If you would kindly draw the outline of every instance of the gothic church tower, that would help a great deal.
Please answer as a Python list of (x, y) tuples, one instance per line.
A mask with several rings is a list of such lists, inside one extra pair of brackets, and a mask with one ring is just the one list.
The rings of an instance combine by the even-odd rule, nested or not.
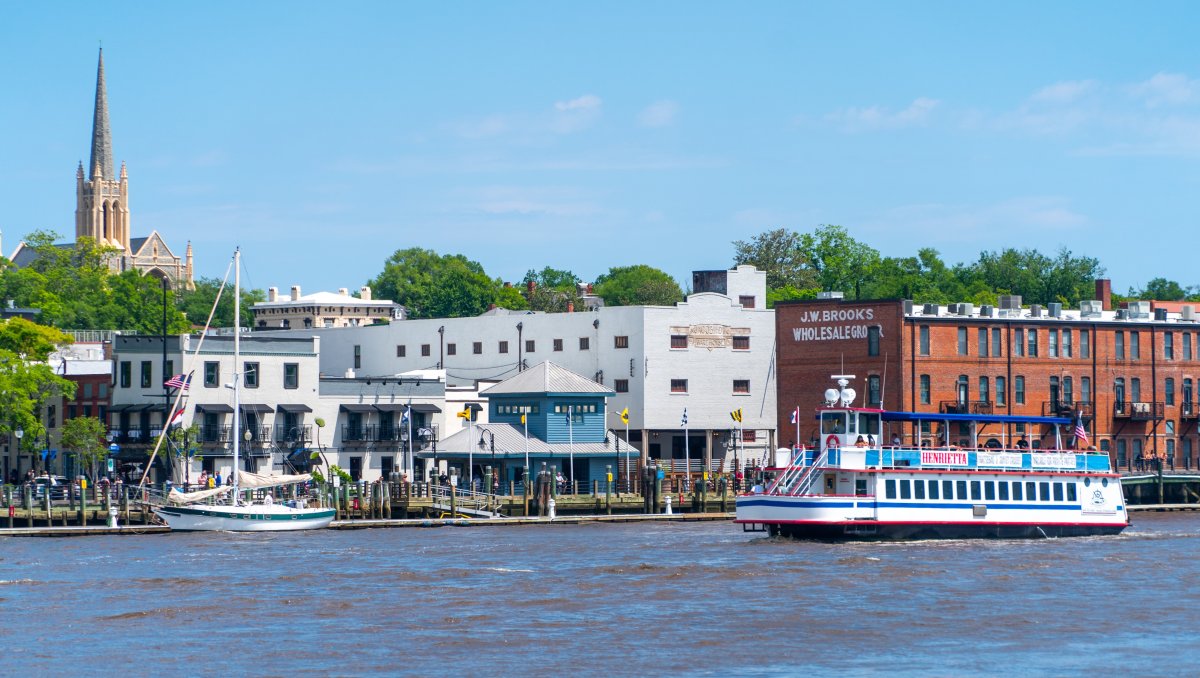
[(130, 253), (130, 223), (128, 179), (126, 169), (123, 163), (119, 177), (115, 174), (105, 86), (103, 53), (101, 48), (98, 65), (90, 165), (90, 175), (86, 180), (82, 163), (77, 170), (76, 240), (84, 236), (92, 238), (99, 244), (113, 246), (123, 253)]

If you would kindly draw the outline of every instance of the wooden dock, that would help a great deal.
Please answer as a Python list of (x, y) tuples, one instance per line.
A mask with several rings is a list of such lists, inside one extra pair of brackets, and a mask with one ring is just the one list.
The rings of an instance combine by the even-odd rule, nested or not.
[(676, 514), (627, 514), (605, 515), (576, 515), (558, 516), (553, 519), (535, 516), (527, 517), (471, 518), (461, 517), (402, 519), (368, 519), (340, 520), (332, 522), (329, 529), (346, 530), (380, 528), (424, 528), (449, 526), (462, 527), (495, 527), (541, 525), (574, 525), (592, 523), (698, 522), (713, 521), (732, 521), (734, 513), (680, 513)]

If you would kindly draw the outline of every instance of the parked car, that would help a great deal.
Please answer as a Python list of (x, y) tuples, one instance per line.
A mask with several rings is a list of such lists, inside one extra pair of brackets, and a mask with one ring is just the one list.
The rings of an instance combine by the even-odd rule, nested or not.
[(34, 478), (35, 488), (35, 497), (39, 499), (44, 498), (48, 489), (51, 500), (62, 500), (67, 498), (67, 486), (68, 482), (66, 478), (61, 476), (52, 476), (45, 475)]

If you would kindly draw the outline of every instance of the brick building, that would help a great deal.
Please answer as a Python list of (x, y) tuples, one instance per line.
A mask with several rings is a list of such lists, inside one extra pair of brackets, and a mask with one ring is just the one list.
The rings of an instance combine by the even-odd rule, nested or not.
[[(1200, 378), (1200, 326), (1193, 307), (1134, 302), (1121, 309), (1110, 310), (1108, 281), (1097, 281), (1097, 301), (1082, 302), (1079, 309), (1063, 309), (1059, 304), (1022, 306), (1020, 297), (1002, 297), (998, 307), (967, 304), (921, 305), (899, 300), (849, 302), (837, 297), (776, 305), (778, 360), (777, 401), (782, 442), (795, 437), (796, 425), (790, 423), (790, 412), (800, 407), (799, 440), (809, 444), (817, 432), (812, 414), (833, 374), (854, 374), (859, 406), (926, 412), (1082, 417), (1092, 444), (1107, 452), (1121, 468), (1136, 467), (1138, 458), (1161, 457), (1169, 467), (1190, 468), (1198, 463), (1196, 379)], [(1022, 440), (1034, 447), (1055, 447), (1055, 427), (1017, 424), (989, 424), (979, 428), (979, 445), (991, 440), (1011, 446)], [(907, 423), (904, 430), (891, 431), (909, 445), (923, 437), (946, 435), (936, 424), (920, 432)], [(970, 431), (955, 424), (949, 432), (950, 440), (965, 443)], [(1073, 441), (1070, 425), (1059, 432), (1065, 444)]]

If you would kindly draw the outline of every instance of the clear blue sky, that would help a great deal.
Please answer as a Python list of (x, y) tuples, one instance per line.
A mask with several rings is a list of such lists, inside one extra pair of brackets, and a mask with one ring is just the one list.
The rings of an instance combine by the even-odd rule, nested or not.
[(691, 270), (729, 266), (734, 241), (780, 225), (804, 231), (823, 223), (841, 224), (886, 255), (910, 255), (929, 245), (951, 262), (974, 259), (982, 249), (1033, 247), (1050, 254), (1061, 246), (1101, 259), (1119, 292), (1159, 275), (1196, 285), (1197, 184), (1200, 179), (1200, 68), (1195, 34), (1200, 7), (1194, 3), (972, 3), (968, 2), (710, 3), (694, 2), (402, 2), (6, 3), (0, 33), (0, 221), (6, 255), (30, 229), (49, 228), (73, 238), (75, 164), (88, 158), (97, 47), (103, 41), (115, 158), (128, 164), (134, 236), (158, 229), (179, 252), (192, 239), (199, 275), (220, 276), (235, 244), (244, 248), (249, 285), (330, 289), (362, 285), (394, 250), (414, 246), (466, 254), (506, 281), (550, 264), (591, 280), (610, 266), (646, 262), (688, 282)]

